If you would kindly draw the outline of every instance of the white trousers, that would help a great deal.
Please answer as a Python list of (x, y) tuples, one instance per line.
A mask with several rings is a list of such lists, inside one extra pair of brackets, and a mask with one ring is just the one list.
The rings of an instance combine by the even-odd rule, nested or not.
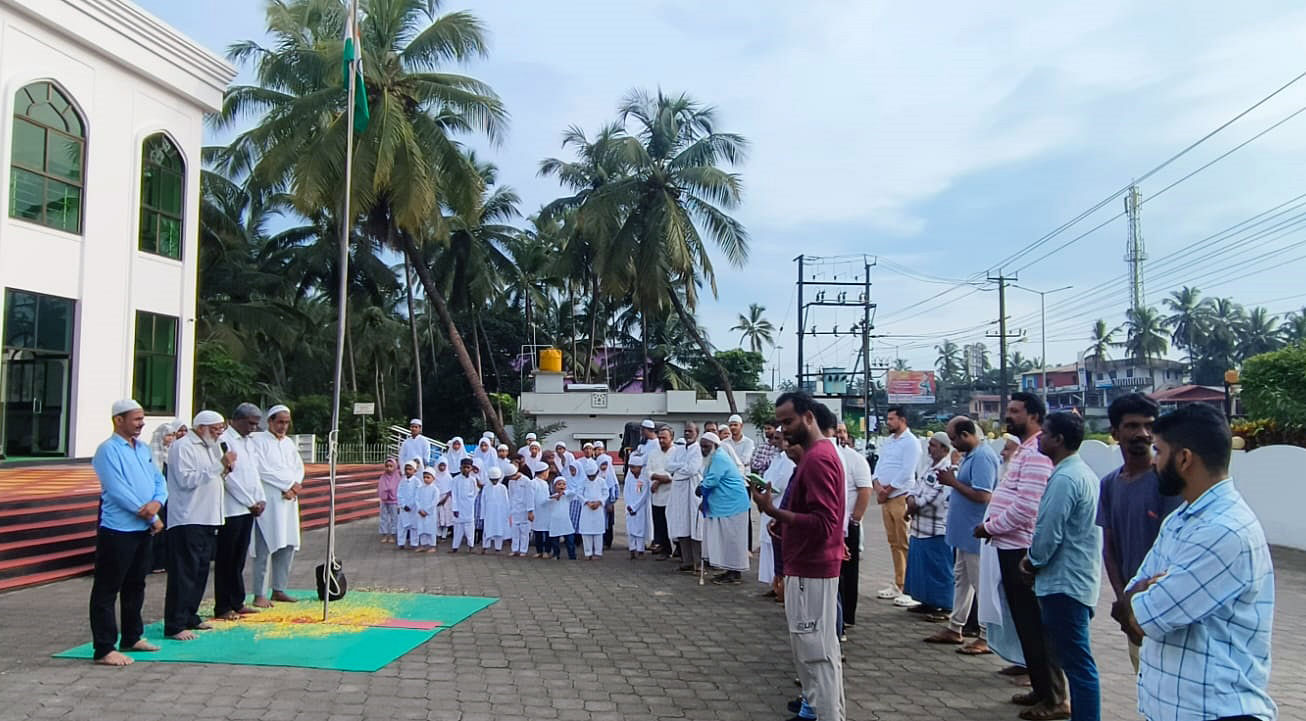
[(524, 553), (528, 552), (531, 535), (531, 522), (526, 521), (513, 524), (512, 532), (513, 530), (511, 549), (513, 553)]
[(504, 536), (490, 536), (487, 534), (483, 536), (483, 549), (490, 549), (492, 544), (495, 551), (501, 551), (504, 540)]
[(416, 547), (418, 544), (418, 533), (416, 527), (412, 526), (402, 526), (398, 529), (396, 547), (402, 547), (409, 545)]
[(602, 556), (603, 547), (602, 534), (583, 534), (582, 539), (584, 554), (586, 557), (595, 556)]
[(270, 553), (267, 544), (262, 535), (256, 529), (254, 533), (255, 539), (255, 555), (252, 572), (252, 589), (256, 597), (268, 598), (269, 592), (266, 582), (267, 571), (270, 563), (271, 567), (271, 590), (284, 592), (288, 587), (291, 568), (296, 550), (294, 546), (286, 546)]
[(474, 547), (474, 522), (471, 520), (464, 521), (460, 518), (455, 521), (453, 528), (453, 533), (452, 550), (459, 550), (463, 543), (465, 538), (469, 549)]
[(798, 676), (802, 684), (803, 696), (816, 713), (818, 721), (846, 721), (841, 656), (836, 624), (838, 588), (838, 578), (803, 578), (790, 576), (785, 579), (785, 609), (792, 651)]
[(628, 547), (630, 551), (641, 553), (645, 552), (646, 548), (644, 536), (630, 535), (628, 533)]
[(394, 535), (397, 531), (399, 508), (397, 503), (386, 503), (382, 502), (380, 505), (380, 511), (378, 525), (380, 535)]
[(435, 535), (430, 533), (422, 533), (418, 535), (418, 542), (420, 546), (433, 547), (436, 545)]
[[(977, 590), (980, 586), (980, 554), (970, 553), (957, 549), (954, 567), (954, 598), (953, 611), (949, 620), (949, 628), (955, 632), (961, 633), (965, 625)], [(984, 639), (986, 635), (983, 624), (980, 626), (980, 638)]]

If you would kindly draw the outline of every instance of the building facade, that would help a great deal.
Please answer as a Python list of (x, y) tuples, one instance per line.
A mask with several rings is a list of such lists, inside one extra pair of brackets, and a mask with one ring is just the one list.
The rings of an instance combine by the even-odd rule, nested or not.
[[(1181, 385), (1186, 376), (1184, 364), (1166, 359), (1157, 359), (1141, 362), (1131, 359), (1096, 359), (1089, 357), (1077, 363), (1047, 369), (1047, 402), (1051, 410), (1081, 410), (1087, 418), (1106, 418), (1106, 409), (1115, 398), (1134, 392), (1149, 394)], [(1021, 389), (1033, 393), (1042, 393), (1043, 370), (1034, 370), (1021, 374)]]
[(8, 169), (9, 186), (0, 223), (0, 456), (6, 459), (88, 457), (109, 431), (107, 411), (115, 399), (134, 396), (145, 406), (151, 424), (190, 416), (194, 362), (200, 160), (205, 115), (217, 110), (235, 69), (126, 0), (0, 0), (0, 160)]

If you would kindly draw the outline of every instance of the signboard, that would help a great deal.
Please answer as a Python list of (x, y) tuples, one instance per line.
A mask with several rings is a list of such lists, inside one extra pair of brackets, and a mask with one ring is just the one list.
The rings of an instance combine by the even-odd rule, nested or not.
[(921, 371), (909, 370), (905, 371), (891, 370), (887, 372), (886, 387), (889, 404), (932, 404), (936, 402), (936, 387), (934, 371)]
[(374, 403), (354, 403), (353, 408), (353, 415), (374, 415), (376, 404)]

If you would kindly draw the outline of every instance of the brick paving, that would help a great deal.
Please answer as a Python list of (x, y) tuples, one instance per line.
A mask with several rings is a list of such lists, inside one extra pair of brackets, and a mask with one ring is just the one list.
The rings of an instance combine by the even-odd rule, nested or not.
[[(90, 582), (87, 577), (0, 595), (0, 719), (56, 718), (113, 721), (164, 719), (259, 719), (266, 721), (358, 719), (425, 719), (459, 721), (625, 721), (685, 720), (755, 721), (788, 718), (782, 706), (796, 691), (780, 605), (756, 598), (762, 587), (751, 581), (737, 587), (698, 586), (693, 578), (673, 573), (666, 563), (628, 561), (620, 548), (597, 563), (467, 556), (401, 554), (376, 542), (375, 520), (343, 525), (337, 534), (352, 587), (500, 597), (500, 602), (375, 673), (194, 664), (138, 663), (124, 670), (50, 658), (50, 654), (90, 639), (85, 615)], [(1002, 664), (996, 657), (968, 658), (919, 641), (934, 628), (883, 602), (864, 597), (854, 635), (845, 647), (848, 720), (1015, 720), (1018, 709), (1005, 701), (1016, 688), (994, 673)], [(1299, 681), (1306, 669), (1306, 635), (1302, 620), (1306, 597), (1306, 554), (1276, 549), (1277, 591), (1272, 691), (1284, 719), (1306, 719), (1306, 686)], [(1138, 719), (1124, 639), (1113, 627), (1103, 602), (1094, 623), (1094, 647), (1103, 675), (1103, 719)], [(887, 577), (887, 554), (874, 513), (868, 515), (868, 560), (863, 565), (862, 594), (873, 593)], [(316, 550), (324, 546), (324, 531), (305, 533), (306, 549), (295, 571), (295, 587), (308, 587)], [(162, 576), (149, 579), (146, 620), (160, 618), (163, 598)]]

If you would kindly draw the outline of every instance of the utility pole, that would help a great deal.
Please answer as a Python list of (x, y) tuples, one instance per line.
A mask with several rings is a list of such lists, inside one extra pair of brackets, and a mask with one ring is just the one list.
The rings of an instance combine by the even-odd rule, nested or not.
[(803, 293), (804, 287), (804, 256), (800, 255), (796, 258), (798, 271), (797, 286), (797, 355), (796, 362), (797, 386), (798, 390), (804, 390), (804, 336), (805, 328), (804, 297)]
[[(1000, 360), (999, 395), (1000, 400), (999, 411), (1000, 417), (1005, 414), (1008, 398), (1008, 367), (1007, 340), (1011, 337), (1019, 337), (1019, 334), (1007, 334), (1007, 315), (1005, 305), (1005, 291), (1008, 284), (1018, 280), (1017, 276), (1006, 276), (1001, 270), (996, 277), (989, 274), (987, 280), (998, 283), (999, 299), (999, 331), (997, 335), (999, 340)], [(986, 337), (994, 337), (994, 334), (990, 333)]]
[[(854, 271), (841, 280), (837, 271), (830, 275), (824, 267), (833, 262), (849, 262), (846, 258), (828, 258), (801, 255), (794, 258), (798, 268), (796, 296), (798, 304), (797, 351), (797, 380), (800, 388), (804, 388), (818, 376), (822, 375), (823, 369), (809, 370), (805, 349), (806, 336), (857, 336), (860, 331), (862, 343), (858, 352), (865, 358), (869, 358), (870, 339), (874, 337), (872, 316), (876, 305), (871, 299), (871, 269), (875, 264), (874, 257), (860, 256), (863, 263), (863, 278), (856, 278)], [(809, 312), (813, 307), (858, 308), (863, 310), (861, 320), (842, 330), (835, 324), (828, 330), (818, 330), (815, 324), (809, 329), (806, 324), (810, 317)], [(850, 375), (864, 377), (866, 387), (862, 392), (863, 401), (869, 405), (871, 373), (870, 363), (864, 363), (862, 371)], [(807, 286), (815, 286), (814, 295), (810, 300), (805, 292)], [(814, 389), (814, 394), (820, 394), (820, 389)], [(846, 388), (843, 395), (849, 395)]]
[(1014, 283), (1010, 286), (1038, 294), (1040, 298), (1040, 321), (1041, 357), (1040, 361), (1041, 371), (1041, 382), (1040, 386), (1041, 394), (1045, 407), (1049, 406), (1047, 400), (1047, 366), (1048, 362), (1046, 344), (1046, 328), (1045, 301), (1046, 295), (1071, 289), (1073, 286), (1069, 285), (1046, 291), (1041, 291)]
[(871, 372), (870, 343), (871, 319), (870, 315), (871, 307), (869, 300), (871, 296), (870, 279), (870, 263), (867, 259), (864, 263), (864, 292), (865, 304), (863, 308), (862, 333), (862, 356), (864, 364), (863, 387), (863, 413), (865, 438), (868, 445), (872, 427), (871, 418), (872, 377)]
[(1128, 236), (1125, 260), (1130, 266), (1131, 290), (1131, 309), (1135, 313), (1145, 307), (1143, 264), (1147, 259), (1141, 228), (1141, 220), (1139, 211), (1140, 197), (1138, 187), (1131, 184), (1125, 198), (1125, 208), (1128, 218)]

